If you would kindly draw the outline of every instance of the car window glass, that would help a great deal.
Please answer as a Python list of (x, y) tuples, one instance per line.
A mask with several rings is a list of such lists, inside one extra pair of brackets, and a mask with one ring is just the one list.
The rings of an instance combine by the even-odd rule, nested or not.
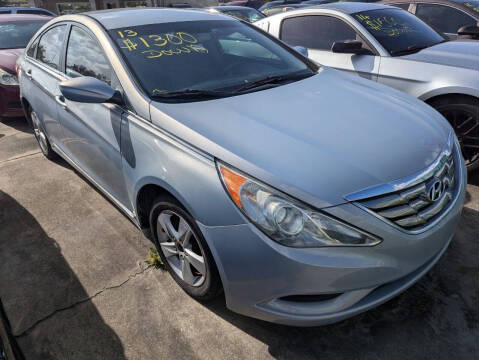
[(0, 49), (25, 48), (32, 37), (36, 32), (46, 21), (40, 21), (36, 20), (34, 21), (11, 21), (0, 23)]
[(217, 39), (222, 49), (224, 54), (246, 57), (258, 58), (267, 59), (272, 59), (279, 60), (278, 56), (257, 42), (248, 37), (244, 34), (237, 32), (232, 32), (234, 33), (221, 34)]
[(234, 91), (249, 83), (272, 76), (284, 76), (294, 74), (309, 76), (315, 74), (309, 66), (292, 52), (284, 47), (278, 42), (264, 35), (254, 27), (235, 20), (220, 20), (189, 21), (179, 22), (159, 23), (109, 30), (110, 34), (129, 65), (132, 72), (147, 94), (162, 96), (163, 93), (179, 91), (186, 89), (224, 91)]
[(0, 14), (10, 14), (10, 11), (0, 11)]
[(39, 42), (36, 59), (55, 69), (59, 69), (60, 57), (61, 51), (66, 29), (66, 25), (62, 25), (53, 28), (45, 32), (42, 36)]
[(452, 34), (456, 34), (459, 29), (460, 28), (467, 25), (476, 25), (476, 21), (471, 17), (463, 12), (448, 6), (432, 4), (418, 4), (417, 6), (416, 15), (438, 31)]
[(110, 66), (104, 55), (102, 48), (99, 45), (87, 32), (73, 25), (71, 32), (67, 48), (66, 59), (66, 74), (71, 77), (88, 76), (94, 77), (110, 85), (111, 85), (111, 78), (112, 71)]
[(393, 6), (400, 8), (404, 10), (408, 10), (410, 5), (409, 3), (401, 3), (397, 4), (387, 4)]
[(38, 44), (38, 40), (36, 40), (27, 50), (26, 54), (30, 57), (34, 57), (36, 48), (37, 48)]
[(325, 50), (330, 50), (335, 41), (354, 40), (361, 40), (352, 27), (340, 19), (328, 16), (312, 15), (314, 16), (301, 16), (285, 19), (282, 24), (281, 31), (281, 39), (292, 46), (302, 46), (310, 49)]

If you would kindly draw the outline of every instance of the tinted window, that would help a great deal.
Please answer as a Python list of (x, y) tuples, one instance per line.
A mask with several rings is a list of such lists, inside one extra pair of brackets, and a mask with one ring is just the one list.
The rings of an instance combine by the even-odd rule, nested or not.
[(110, 34), (121, 50), (136, 77), (146, 92), (152, 96), (187, 89), (201, 90), (234, 91), (250, 82), (276, 75), (288, 75), (309, 76), (314, 74), (311, 68), (291, 52), (275, 41), (264, 35), (254, 28), (234, 20), (213, 20), (211, 21), (194, 21), (161, 23), (110, 30)]
[(446, 40), (433, 29), (415, 16), (410, 13), (399, 9), (389, 8), (387, 9), (373, 10), (351, 14), (355, 19), (381, 43), (386, 50), (393, 55), (403, 55), (408, 52), (418, 51), (422, 48), (431, 46)]
[(12, 12), (8, 11), (2, 11), (4, 10), (0, 11), (0, 14), (9, 14)]
[(459, 10), (446, 6), (431, 4), (418, 4), (417, 6), (416, 15), (421, 19), (437, 30), (446, 33), (456, 34), (460, 27), (467, 25), (476, 25), (476, 22), (473, 18)]
[(17, 10), (17, 14), (31, 14), (44, 15), (51, 16), (51, 14), (45, 11), (39, 10)]
[(10, 22), (0, 23), (0, 49), (25, 48), (28, 43), (37, 30), (47, 21), (23, 21), (21, 22)]
[(393, 6), (400, 8), (404, 10), (408, 10), (410, 5), (409, 3), (402, 3), (398, 4), (387, 4)]
[(44, 33), (39, 42), (38, 48), (36, 56), (38, 60), (55, 69), (59, 69), (60, 53), (61, 55), (62, 46), (65, 34), (66, 26), (62, 25), (53, 28)]
[(66, 74), (71, 77), (88, 76), (94, 77), (111, 85), (111, 68), (104, 55), (103, 51), (97, 42), (86, 32), (78, 27), (74, 26), (71, 32), (67, 48), (66, 63)]
[(356, 40), (356, 32), (347, 24), (343, 21), (334, 17), (314, 15), (312, 16), (301, 16), (292, 18), (288, 18), (283, 21), (281, 29), (281, 39), (292, 46), (302, 46), (311, 49), (326, 50), (330, 50), (334, 42), (348, 40)]

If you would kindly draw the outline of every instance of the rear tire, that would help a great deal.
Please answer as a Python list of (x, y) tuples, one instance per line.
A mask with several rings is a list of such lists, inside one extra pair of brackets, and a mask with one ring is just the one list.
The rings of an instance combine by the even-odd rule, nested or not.
[(28, 113), (27, 120), (31, 123), (35, 137), (44, 156), (50, 160), (57, 158), (57, 154), (52, 149), (49, 141), (45, 131), (43, 125), (35, 111), (30, 107)]
[(192, 216), (171, 196), (160, 196), (153, 203), (150, 213), (150, 228), (155, 245), (162, 260), (169, 273), (182, 289), (195, 299), (203, 301), (212, 299), (221, 293), (222, 289), (220, 278), (213, 257), (201, 232)]
[(465, 160), (468, 171), (477, 169), (479, 166), (479, 99), (467, 96), (459, 95), (450, 95), (452, 96), (442, 97), (431, 101), (428, 103), (444, 116), (449, 122), (453, 128), (459, 140), (461, 146), (461, 150)]

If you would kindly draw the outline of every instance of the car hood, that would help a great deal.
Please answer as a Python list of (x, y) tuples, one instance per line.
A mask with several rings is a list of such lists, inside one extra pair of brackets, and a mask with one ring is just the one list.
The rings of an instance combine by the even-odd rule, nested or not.
[(25, 49), (0, 49), (0, 68), (13, 74), (17, 73), (16, 72), (15, 68), (16, 62), (18, 58), (22, 53)]
[(450, 41), (427, 48), (416, 53), (402, 57), (405, 59), (436, 64), (479, 70), (479, 41), (475, 40), (458, 40), (456, 41)]
[(303, 80), (270, 89), (222, 99), (182, 104), (151, 103), (152, 122), (173, 135), (231, 165), (318, 208), (345, 203), (344, 196), (356, 191), (411, 175), (431, 164), (445, 145), (451, 129), (446, 120), (434, 110), (417, 99), (382, 85), (328, 68), (323, 68), (319, 74)]

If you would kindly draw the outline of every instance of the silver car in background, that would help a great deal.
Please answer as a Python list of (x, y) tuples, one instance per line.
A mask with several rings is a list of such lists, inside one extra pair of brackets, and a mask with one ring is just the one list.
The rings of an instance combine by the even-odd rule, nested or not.
[(443, 114), (453, 127), (460, 141), (463, 155), (470, 170), (479, 167), (479, 47), (476, 40), (450, 41), (415, 16), (401, 9), (384, 5), (367, 3), (345, 3), (328, 4), (289, 12), (269, 17), (255, 23), (259, 27), (277, 37), (292, 46), (306, 48), (309, 58), (323, 65), (334, 67), (395, 88), (405, 92), (424, 101)]
[(456, 229), (465, 196), (466, 170), (453, 130), (444, 118), (423, 102), (391, 88), (314, 64), (280, 41), (233, 17), (193, 10), (139, 9), (104, 11), (58, 17), (38, 31), (19, 60), (21, 100), (44, 155), (51, 159), (58, 153), (116, 204), (139, 228), (150, 234), (171, 276), (189, 295), (204, 301), (224, 292), (228, 308), (245, 315), (280, 323), (305, 326), (336, 322), (379, 305), (408, 288), (430, 269), (447, 249)]

